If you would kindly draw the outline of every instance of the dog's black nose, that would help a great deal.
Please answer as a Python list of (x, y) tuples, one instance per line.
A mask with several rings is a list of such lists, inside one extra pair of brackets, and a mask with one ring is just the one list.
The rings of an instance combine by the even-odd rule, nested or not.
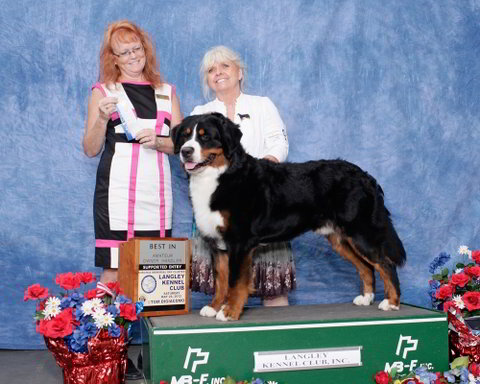
[(183, 157), (183, 158), (187, 159), (191, 157), (194, 151), (194, 148), (192, 147), (184, 147), (181, 149), (181, 153)]

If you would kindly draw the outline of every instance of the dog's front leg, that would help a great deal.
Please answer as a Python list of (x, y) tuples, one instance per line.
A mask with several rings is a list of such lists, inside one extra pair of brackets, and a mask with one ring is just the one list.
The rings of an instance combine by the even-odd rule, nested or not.
[(213, 298), (211, 304), (203, 307), (200, 312), (200, 315), (206, 317), (215, 317), (222, 306), (225, 303), (228, 291), (229, 267), (228, 254), (223, 251), (218, 251), (214, 257), (214, 269), (215, 289), (215, 293)]
[(252, 272), (252, 259), (253, 249), (241, 261), (238, 277), (234, 283), (232, 288), (228, 290), (227, 304), (217, 313), (216, 318), (221, 321), (238, 320), (248, 299), (249, 294), (253, 293)]

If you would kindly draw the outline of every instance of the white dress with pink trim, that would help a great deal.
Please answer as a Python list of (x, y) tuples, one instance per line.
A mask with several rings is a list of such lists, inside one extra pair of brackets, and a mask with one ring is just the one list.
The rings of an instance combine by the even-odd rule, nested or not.
[[(171, 175), (168, 154), (145, 148), (134, 139), (129, 141), (122, 126), (120, 117), (116, 111), (107, 124), (105, 147), (98, 166), (94, 202), (94, 217), (96, 245), (95, 250), (95, 265), (104, 268), (118, 268), (118, 245), (133, 237), (171, 237), (173, 199), (172, 198)], [(110, 89), (103, 84), (97, 83), (93, 87), (100, 89), (104, 95), (117, 97), (122, 105), (132, 109), (127, 112), (133, 117), (128, 120), (129, 130), (137, 131), (146, 128), (154, 129), (158, 136), (169, 136), (171, 123), (172, 103), (175, 87), (165, 84), (154, 90), (149, 83), (118, 83)]]

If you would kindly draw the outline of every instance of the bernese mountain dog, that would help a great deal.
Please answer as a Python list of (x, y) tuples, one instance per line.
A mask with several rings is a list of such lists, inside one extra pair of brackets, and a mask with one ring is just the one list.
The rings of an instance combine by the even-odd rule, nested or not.
[(383, 191), (374, 178), (357, 166), (344, 160), (322, 160), (299, 163), (277, 163), (255, 158), (247, 154), (240, 143), (242, 134), (237, 125), (219, 113), (189, 116), (171, 132), (175, 153), (179, 155), (189, 179), (189, 191), (197, 226), (203, 238), (211, 245), (215, 280), (215, 294), (211, 303), (200, 310), (201, 315), (224, 321), (239, 319), (252, 288), (252, 250), (263, 243), (286, 241), (309, 230), (325, 236), (335, 251), (355, 265), (363, 284), (363, 294), (354, 298), (353, 303), (357, 305), (370, 305), (374, 302), (375, 270), (384, 281), (385, 298), (379, 305), (380, 310), (398, 310), (400, 303), (400, 290), (396, 267), (404, 264), (406, 257), (404, 248), (392, 224), (389, 211), (385, 208)]

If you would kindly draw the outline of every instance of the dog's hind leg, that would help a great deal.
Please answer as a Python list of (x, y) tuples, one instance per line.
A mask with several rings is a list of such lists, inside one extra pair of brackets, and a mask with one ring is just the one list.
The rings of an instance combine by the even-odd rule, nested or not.
[[(384, 256), (381, 258), (376, 257), (375, 259), (381, 261), (375, 262), (372, 261), (362, 254), (355, 245), (355, 242), (350, 238), (346, 238), (349, 244), (356, 254), (377, 271), (384, 282), (385, 299), (379, 304), (379, 309), (387, 311), (390, 310), (399, 310), (400, 294), (400, 287), (395, 264), (390, 260)], [(378, 254), (382, 254), (381, 250)]]
[(216, 316), (217, 320), (225, 321), (234, 320), (238, 320), (248, 299), (249, 294), (253, 293), (252, 270), (251, 270), (253, 250), (251, 250), (246, 257), (243, 258), (239, 269), (239, 275), (232, 287), (228, 290), (227, 304), (220, 310)]
[(400, 302), (400, 287), (395, 265), (388, 260), (379, 264), (374, 264), (374, 268), (379, 272), (380, 276), (384, 282), (385, 298), (380, 304), (378, 308), (385, 311), (394, 310), (399, 310)]
[(206, 317), (215, 317), (227, 298), (228, 289), (229, 271), (229, 265), (228, 254), (225, 252), (219, 251), (214, 257), (214, 265), (215, 271), (214, 275), (215, 281), (215, 293), (213, 298), (211, 304), (203, 307), (200, 312), (200, 315)]
[(363, 295), (359, 295), (353, 299), (353, 304), (365, 306), (370, 305), (373, 303), (375, 295), (375, 282), (374, 267), (366, 261), (356, 249), (356, 248), (352, 246), (350, 241), (344, 241), (344, 238), (340, 235), (336, 233), (332, 233), (326, 236), (332, 247), (336, 252), (354, 265), (363, 283)]

